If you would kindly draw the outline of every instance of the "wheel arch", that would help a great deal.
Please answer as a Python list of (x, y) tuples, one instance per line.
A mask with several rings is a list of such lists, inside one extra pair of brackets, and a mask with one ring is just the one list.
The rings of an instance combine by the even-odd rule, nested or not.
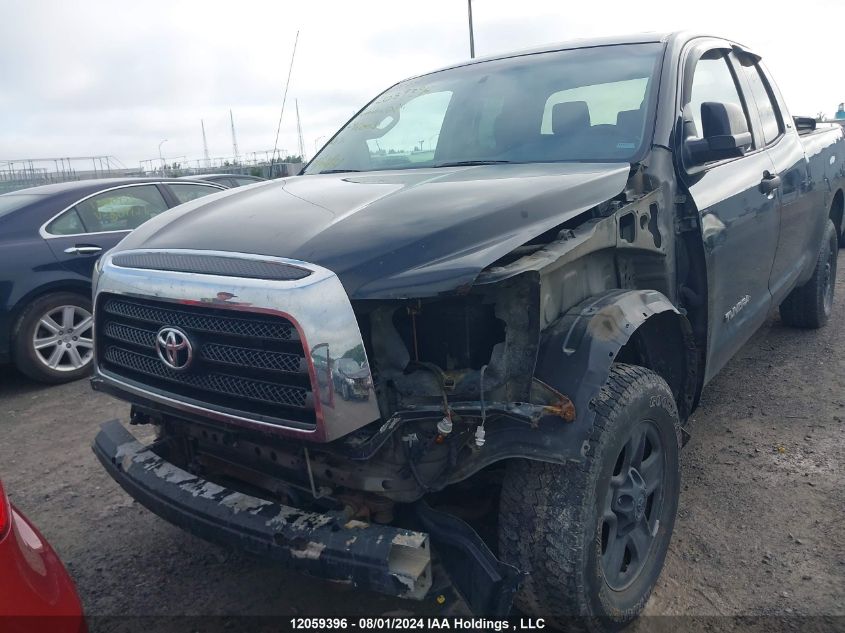
[(665, 379), (672, 390), (682, 421), (692, 411), (700, 389), (696, 348), (690, 323), (664, 294), (652, 290), (616, 290), (587, 300), (572, 309), (544, 333), (536, 373), (537, 378), (572, 398), (580, 415), (605, 383), (614, 362), (624, 362), (649, 368)]
[(10, 312), (10, 321), (9, 342), (12, 344), (16, 335), (21, 318), (27, 307), (34, 301), (44, 296), (60, 292), (70, 292), (91, 298), (91, 284), (80, 280), (57, 280), (46, 283), (31, 290), (20, 298), (15, 304)]

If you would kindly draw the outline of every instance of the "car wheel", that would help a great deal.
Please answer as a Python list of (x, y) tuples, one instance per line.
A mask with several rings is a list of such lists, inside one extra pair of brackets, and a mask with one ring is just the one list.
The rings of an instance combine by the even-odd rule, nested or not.
[(502, 559), (529, 573), (515, 604), (529, 615), (545, 618), (548, 625), (565, 630), (580, 625), (593, 630), (618, 630), (632, 621), (641, 612), (659, 577), (673, 530), (680, 487), (680, 422), (671, 390), (660, 376), (644, 368), (616, 363), (599, 395), (594, 400), (596, 417), (586, 457), (580, 463), (555, 464), (519, 459), (508, 464), (500, 499), (499, 552)]
[(91, 300), (80, 294), (68, 292), (59, 292), (37, 298), (24, 310), (17, 322), (14, 332), (14, 359), (18, 368), (31, 379), (47, 383), (60, 383), (78, 379), (88, 374), (92, 366), (93, 354), (93, 322)]
[(806, 283), (792, 291), (781, 304), (779, 309), (782, 321), (787, 325), (798, 328), (813, 329), (822, 327), (828, 320), (832, 311), (838, 254), (838, 240), (835, 227), (832, 221), (828, 221), (822, 242), (817, 256), (816, 265), (812, 276)]

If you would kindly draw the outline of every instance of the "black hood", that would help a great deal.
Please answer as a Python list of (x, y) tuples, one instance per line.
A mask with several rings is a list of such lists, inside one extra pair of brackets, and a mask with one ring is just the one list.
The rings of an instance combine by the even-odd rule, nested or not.
[(352, 299), (395, 298), (433, 296), (470, 284), (485, 267), (540, 234), (623, 191), (631, 167), (627, 164), (546, 163), (542, 164), (484, 166), (301, 176), (235, 189), (184, 204), (144, 224), (125, 239), (116, 250), (140, 248), (216, 250), (284, 257), (317, 264), (336, 272)]

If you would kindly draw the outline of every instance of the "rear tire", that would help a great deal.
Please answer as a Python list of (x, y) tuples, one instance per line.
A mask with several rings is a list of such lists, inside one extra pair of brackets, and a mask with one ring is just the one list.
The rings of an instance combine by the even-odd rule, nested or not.
[(779, 309), (782, 321), (787, 325), (798, 328), (813, 329), (822, 327), (828, 320), (832, 310), (838, 253), (838, 238), (833, 221), (828, 221), (818, 254), (814, 271), (812, 277), (803, 285), (794, 289), (781, 304)]
[(54, 384), (72, 381), (90, 374), (93, 357), (93, 325), (91, 300), (83, 295), (71, 292), (57, 292), (36, 298), (23, 312), (16, 323), (13, 333), (13, 358), (18, 369), (31, 379), (41, 382)]
[(505, 560), (530, 574), (516, 598), (516, 605), (530, 616), (543, 617), (548, 625), (558, 629), (585, 628), (604, 631), (619, 630), (639, 616), (660, 574), (671, 537), (677, 508), (680, 485), (679, 451), (680, 425), (673, 394), (664, 380), (646, 368), (615, 363), (605, 386), (593, 401), (596, 416), (587, 456), (582, 462), (562, 465), (518, 459), (509, 463), (500, 500), (499, 554)]

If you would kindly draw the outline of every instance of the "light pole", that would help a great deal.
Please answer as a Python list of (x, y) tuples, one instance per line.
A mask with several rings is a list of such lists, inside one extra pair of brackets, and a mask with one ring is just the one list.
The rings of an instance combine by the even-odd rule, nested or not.
[(164, 161), (162, 153), (161, 148), (164, 143), (168, 141), (168, 139), (164, 139), (159, 143), (158, 147), (158, 151), (161, 163), (162, 171), (164, 171)]
[(473, 29), (472, 8), (472, 0), (468, 0), (468, 14), (469, 30), (470, 50), (470, 54), (471, 58), (475, 58), (474, 37)]

